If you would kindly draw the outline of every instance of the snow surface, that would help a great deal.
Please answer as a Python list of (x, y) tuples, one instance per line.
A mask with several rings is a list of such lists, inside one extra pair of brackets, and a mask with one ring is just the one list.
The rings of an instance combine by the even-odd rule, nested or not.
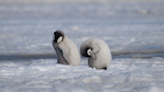
[[(30, 0), (29, 4), (26, 0), (16, 0), (12, 1), (8, 0), (1, 0), (0, 11), (0, 92), (163, 92), (164, 88), (164, 11), (164, 1), (160, 0), (152, 0), (149, 2), (148, 0), (131, 2), (125, 0), (118, 2), (106, 2), (111, 0), (102, 0), (105, 2), (96, 3), (58, 3), (48, 4), (53, 0), (47, 0), (47, 4), (43, 4), (45, 0), (38, 4), (36, 4), (39, 0)], [(86, 39), (93, 37), (103, 39), (109, 46), (113, 55), (119, 55), (118, 57), (114, 56), (107, 71), (89, 68), (87, 62), (87, 58), (82, 57), (81, 65), (76, 67), (64, 65), (56, 64), (57, 63), (55, 52), (52, 46), (52, 37), (54, 31), (59, 30), (57, 29), (63, 30), (66, 35), (77, 44), (78, 48)], [(153, 57), (149, 59), (140, 59), (140, 57)], [(53, 56), (50, 60), (49, 55)], [(71, 2), (75, 0), (67, 0)], [(133, 58), (127, 58), (129, 57), (135, 57)]]
[(77, 67), (64, 65), (56, 64), (56, 59), (51, 59), (27, 60), (22, 62), (21, 60), (19, 61), (1, 61), (0, 64), (0, 92), (162, 92), (164, 89), (164, 72), (163, 74), (164, 68), (164, 58), (141, 59), (137, 59), (123, 58), (121, 59), (113, 59), (107, 71), (103, 70), (99, 70), (93, 69), (88, 67), (87, 60), (88, 59), (82, 59), (81, 66), (75, 66)]

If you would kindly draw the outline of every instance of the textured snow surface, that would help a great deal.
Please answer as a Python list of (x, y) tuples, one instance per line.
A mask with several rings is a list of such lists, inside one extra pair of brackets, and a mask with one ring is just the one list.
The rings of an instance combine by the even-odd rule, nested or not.
[[(63, 3), (59, 3), (66, 0), (30, 0), (0, 0), (0, 73), (0, 92), (163, 92), (164, 88), (164, 15), (164, 1), (160, 0), (145, 0), (143, 1), (129, 0), (117, 0), (121, 2), (107, 2), (112, 0), (89, 0), (91, 1), (82, 0), (86, 3), (73, 3), (76, 2), (81, 2), (81, 0), (68, 0)], [(82, 57), (81, 65), (76, 67), (64, 65), (56, 64), (57, 63), (55, 52), (52, 46), (52, 42), (53, 32), (59, 29), (63, 30), (67, 37), (69, 37), (79, 48), (82, 43), (89, 38), (95, 37), (104, 40), (109, 46), (113, 55), (119, 55), (118, 57), (114, 57), (111, 62), (107, 71), (103, 70), (97, 70), (94, 68), (89, 68), (87, 62), (87, 58)], [(135, 59), (136, 57), (153, 57), (149, 59)], [(101, 2), (99, 3), (92, 3), (94, 2)], [(128, 57), (134, 57), (134, 58), (126, 58)]]
[(57, 60), (55, 59), (51, 59), (27, 60), (22, 62), (21, 60), (19, 61), (1, 61), (0, 64), (0, 92), (162, 92), (164, 89), (164, 72), (163, 74), (164, 68), (164, 58), (141, 59), (137, 59), (123, 58), (121, 59), (113, 59), (108, 69), (109, 70), (97, 70), (93, 68), (93, 69), (88, 67), (87, 63), (87, 59), (82, 59), (82, 62), (80, 66), (76, 66), (76, 67), (58, 64), (56, 64)]

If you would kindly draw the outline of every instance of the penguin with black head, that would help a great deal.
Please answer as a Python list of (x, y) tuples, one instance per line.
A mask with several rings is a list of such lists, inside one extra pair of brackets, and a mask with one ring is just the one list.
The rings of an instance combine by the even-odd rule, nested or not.
[(95, 67), (97, 69), (105, 69), (105, 71), (108, 67), (112, 58), (111, 53), (111, 52), (108, 46), (103, 40), (96, 38), (93, 38), (89, 39), (82, 43), (81, 48), (80, 46), (80, 50), (81, 54), (85, 57), (86, 57), (90, 58), (88, 59), (88, 63), (89, 67), (93, 67), (91, 68)]
[(80, 54), (78, 48), (72, 40), (71, 40), (66, 36), (65, 35), (63, 31), (59, 30), (58, 30), (54, 32), (54, 37), (52, 43), (53, 46), (57, 54), (57, 61), (58, 59), (57, 63), (58, 63), (66, 65), (76, 66), (80, 65), (81, 59)]

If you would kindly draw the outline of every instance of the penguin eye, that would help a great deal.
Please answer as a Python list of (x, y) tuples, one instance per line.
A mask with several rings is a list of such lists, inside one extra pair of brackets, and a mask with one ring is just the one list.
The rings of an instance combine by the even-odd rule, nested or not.
[(57, 43), (61, 42), (63, 38), (61, 35), (57, 40)]
[(88, 55), (91, 56), (91, 49), (88, 49), (87, 52)]

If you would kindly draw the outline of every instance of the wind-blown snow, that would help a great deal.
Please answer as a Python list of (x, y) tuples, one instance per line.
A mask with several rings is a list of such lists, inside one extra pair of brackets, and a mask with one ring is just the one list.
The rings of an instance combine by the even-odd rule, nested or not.
[(42, 59), (36, 60), (16, 61), (1, 61), (0, 64), (0, 92), (161, 92), (164, 90), (163, 85), (164, 87), (164, 72), (163, 74), (164, 68), (164, 58), (141, 59), (137, 59), (123, 58), (121, 59), (113, 59), (108, 69), (109, 70), (97, 70), (94, 68), (89, 68), (87, 63), (87, 59), (82, 59), (82, 62), (80, 66), (70, 66), (66, 65), (56, 64), (57, 60), (55, 59), (45, 59), (47, 60)]

